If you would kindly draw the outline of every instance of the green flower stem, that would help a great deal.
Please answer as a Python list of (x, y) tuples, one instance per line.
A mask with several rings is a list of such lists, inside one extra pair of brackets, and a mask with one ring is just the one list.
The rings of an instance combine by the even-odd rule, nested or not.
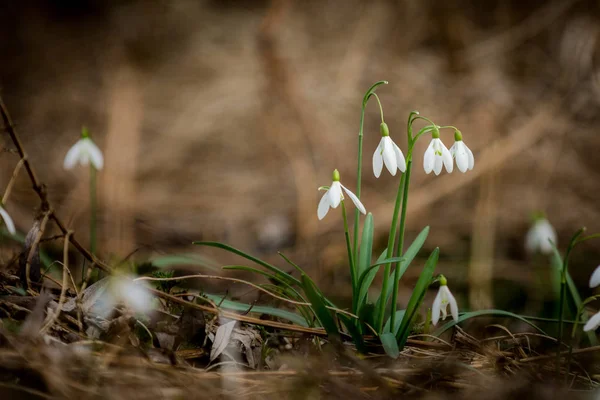
[(370, 94), (376, 98), (380, 110), (381, 122), (384, 123), (384, 116), (381, 102), (377, 94), (375, 93)]
[[(361, 194), (362, 168), (363, 142), (364, 122), (365, 110), (369, 99), (378, 86), (389, 83), (386, 81), (378, 81), (368, 89), (363, 98), (361, 111), (360, 124), (358, 138), (358, 154), (357, 177), (357, 182), (355, 194), (360, 200)], [(354, 231), (352, 253), (355, 259), (357, 258), (358, 234), (359, 229), (360, 211), (356, 208), (354, 222)]]
[(358, 280), (356, 268), (354, 262), (352, 249), (350, 241), (349, 230), (345, 205), (343, 200), (341, 200), (341, 206), (344, 225), (344, 230), (346, 242), (351, 273), (350, 272), (351, 277), (351, 281), (353, 290), (353, 297), (354, 299), (354, 294), (358, 293), (358, 289), (356, 287), (357, 280)]
[(577, 240), (581, 234), (585, 231), (585, 228), (582, 228), (575, 233), (568, 246), (565, 255), (562, 268), (561, 275), (561, 282), (559, 302), (559, 308), (557, 342), (557, 364), (556, 366), (558, 375), (560, 372), (560, 345), (562, 340), (563, 330), (563, 322), (564, 306), (566, 294), (566, 288), (567, 284), (566, 279), (570, 255), (572, 250), (577, 242)]
[(583, 314), (584, 309), (587, 304), (600, 298), (600, 295), (596, 295), (588, 298), (579, 306), (572, 329), (571, 335), (568, 346), (568, 354), (566, 360), (567, 367), (567, 372), (565, 376), (565, 381), (567, 380), (569, 375), (570, 369), (570, 363), (572, 356), (573, 346), (573, 342), (575, 338), (580, 316)]
[[(403, 190), (402, 209), (400, 219), (399, 238), (397, 244), (396, 256), (401, 257), (403, 253), (403, 249), (405, 229), (407, 206), (409, 187), (412, 163), (412, 152), (407, 153), (407, 166), (405, 174), (403, 176), (404, 184)], [(395, 323), (398, 289), (400, 277), (400, 270), (401, 264), (400, 262), (396, 264), (393, 285), (391, 312), (391, 319), (390, 326), (393, 327)]]
[(97, 230), (97, 207), (96, 184), (96, 169), (92, 164), (90, 167), (90, 218), (90, 251), (94, 256), (96, 252)]
[[(386, 260), (393, 257), (394, 244), (396, 235), (397, 224), (400, 208), (400, 203), (402, 196), (405, 179), (405, 174), (402, 174), (399, 184), (391, 223), (389, 232), (386, 256)], [(376, 320), (376, 328), (377, 332), (382, 333), (383, 325), (388, 293), (387, 292), (388, 282), (390, 274), (391, 264), (385, 264), (384, 268), (380, 307)], [(393, 328), (393, 325), (389, 326)]]

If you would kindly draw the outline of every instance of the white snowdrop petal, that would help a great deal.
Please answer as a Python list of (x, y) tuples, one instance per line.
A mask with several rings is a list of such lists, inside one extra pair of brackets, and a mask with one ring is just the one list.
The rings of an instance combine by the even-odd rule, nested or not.
[(600, 326), (600, 312), (598, 312), (590, 318), (584, 326), (583, 330), (586, 332), (588, 331), (595, 330)]
[(465, 145), (461, 141), (456, 143), (452, 146), (455, 148), (454, 155), (458, 169), (464, 173), (467, 171), (469, 162), (467, 153), (465, 149)]
[(472, 151), (467, 147), (469, 146), (464, 145), (466, 151), (468, 156), (468, 169), (471, 170), (474, 168), (474, 157)]
[(357, 208), (359, 209), (362, 214), (366, 214), (366, 210), (364, 206), (360, 201), (357, 196), (344, 186), (342, 184), (341, 186)]
[(342, 193), (341, 186), (339, 181), (334, 181), (331, 186), (328, 192), (330, 199), (330, 204), (332, 208), (337, 208), (339, 205), (342, 198)]
[(593, 288), (600, 285), (600, 266), (598, 266), (591, 275), (589, 283), (590, 288)]
[(12, 219), (6, 210), (2, 207), (0, 207), (0, 214), (5, 223), (7, 229), (10, 233), (14, 235), (16, 232), (15, 226), (12, 220)]
[(396, 176), (395, 175), (397, 171), (397, 167), (396, 156), (392, 144), (391, 138), (388, 136), (382, 138), (383, 140), (383, 160), (386, 167), (392, 176)]
[(383, 142), (383, 138), (382, 138), (373, 155), (373, 171), (376, 178), (379, 178), (381, 174), (383, 166), (383, 159), (382, 152)]
[(432, 307), (432, 315), (431, 313), (432, 319), (432, 324), (436, 326), (439, 320), (441, 304), (442, 300), (441, 293), (439, 290), (434, 300)]
[(402, 172), (406, 172), (406, 163), (405, 158), (400, 148), (392, 141), (392, 143), (396, 157), (397, 165), (398, 169)]
[(91, 141), (91, 139), (87, 139), (87, 148), (88, 154), (92, 164), (97, 170), (102, 170), (104, 163), (103, 155), (101, 151), (94, 142)]
[(321, 220), (325, 217), (329, 210), (330, 206), (329, 195), (327, 191), (322, 197), (319, 203), (317, 213), (319, 221), (320, 220)]
[(445, 167), (447, 172), (450, 173), (453, 171), (453, 161), (452, 156), (449, 151), (441, 141), (440, 141), (442, 156), (443, 163)]
[(451, 311), (451, 314), (455, 322), (458, 322), (458, 306), (455, 298), (448, 289), (448, 299)]
[(432, 170), (434, 165), (434, 150), (432, 144), (430, 144), (424, 154), (424, 169), (427, 174), (431, 173)]
[(73, 168), (79, 159), (80, 155), (81, 147), (81, 140), (80, 140), (71, 147), (67, 153), (64, 160), (63, 166), (65, 169), (69, 169)]
[(433, 170), (436, 175), (439, 175), (441, 172), (443, 164), (442, 157), (438, 155), (435, 155), (434, 159), (434, 163)]

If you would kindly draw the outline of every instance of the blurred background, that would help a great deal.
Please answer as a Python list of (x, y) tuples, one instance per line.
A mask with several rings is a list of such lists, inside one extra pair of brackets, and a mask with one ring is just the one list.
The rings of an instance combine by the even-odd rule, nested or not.
[[(547, 257), (527, 255), (523, 245), (533, 212), (544, 211), (558, 232), (559, 248), (563, 250), (570, 236), (581, 226), (600, 232), (599, 173), (600, 69), (598, 65), (600, 1), (488, 1), (378, 0), (168, 1), (34, 0), (26, 2), (5, 1), (0, 3), (0, 91), (40, 180), (48, 185), (49, 196), (59, 216), (87, 243), (89, 218), (88, 172), (85, 168), (63, 171), (63, 158), (86, 125), (105, 155), (105, 167), (99, 174), (99, 254), (106, 259), (120, 260), (137, 249), (134, 258), (142, 260), (164, 254), (195, 253), (214, 259), (214, 266), (241, 262), (236, 258), (190, 245), (193, 240), (222, 241), (280, 265), (277, 249), (308, 270), (327, 294), (344, 304), (350, 293), (342, 221), (338, 210), (317, 221), (318, 186), (331, 184), (331, 171), (337, 167), (347, 188), (355, 189), (357, 139), (362, 95), (373, 82), (384, 79), (390, 82), (378, 90), (392, 137), (406, 152), (406, 118), (412, 109), (442, 125), (457, 125), (475, 156), (474, 171), (425, 175), (421, 158), (429, 140), (418, 142), (408, 210), (407, 241), (411, 241), (426, 224), (432, 229), (421, 255), (424, 259), (436, 245), (442, 249), (438, 270), (447, 276), (463, 308), (499, 307), (520, 311), (527, 300), (536, 300), (549, 265)], [(385, 245), (399, 178), (384, 172), (378, 181), (372, 176), (371, 157), (379, 139), (379, 110), (372, 101), (366, 113), (362, 201), (375, 218), (378, 255)], [(22, 172), (7, 207), (20, 231), (28, 232), (40, 203)], [(570, 271), (585, 294), (588, 276), (600, 261), (596, 243), (582, 245), (574, 255)], [(18, 158), (8, 151), (0, 157), (2, 186), (7, 185)], [(399, 300), (404, 303), (424, 261), (418, 259), (407, 274)], [(248, 287), (226, 287), (232, 293), (246, 294)], [(450, 130), (441, 137), (449, 148), (453, 141)], [(13, 148), (7, 135), (2, 135), (3, 147)], [(2, 254), (4, 264), (14, 253)], [(202, 282), (210, 291), (219, 287)]]

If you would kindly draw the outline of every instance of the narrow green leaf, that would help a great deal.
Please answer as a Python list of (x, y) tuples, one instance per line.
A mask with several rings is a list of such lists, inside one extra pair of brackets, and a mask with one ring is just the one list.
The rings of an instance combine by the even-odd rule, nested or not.
[(221, 296), (205, 294), (205, 296), (221, 306), (221, 308), (244, 312), (250, 309), (250, 313), (264, 314), (284, 319), (301, 326), (308, 327), (308, 323), (302, 317), (295, 313), (286, 310), (282, 310), (274, 307), (251, 305), (226, 299), (224, 301)]
[(286, 272), (275, 266), (257, 258), (231, 246), (221, 243), (217, 242), (201, 241), (197, 241), (192, 244), (203, 246), (214, 247), (219, 248), (240, 256), (256, 263), (277, 274), (283, 275), (288, 281), (288, 283), (293, 284), (301, 285), (300, 281)]
[(428, 259), (418, 279), (409, 301), (397, 335), (399, 349), (403, 349), (411, 329), (413, 320), (422, 302), (426, 292), (432, 280), (439, 256), (439, 248), (435, 248)]
[(194, 254), (178, 254), (174, 255), (169, 255), (157, 257), (150, 260), (153, 266), (160, 268), (167, 268), (172, 266), (185, 265), (200, 265), (208, 268), (212, 270), (218, 270), (218, 267), (214, 260), (209, 259), (209, 258)]
[(396, 338), (394, 334), (390, 332), (387, 332), (379, 336), (384, 349), (387, 355), (395, 360), (399, 356), (400, 352)]
[[(570, 274), (567, 269), (566, 276), (567, 287), (570, 294), (576, 310), (577, 310), (581, 307), (582, 301), (581, 297), (573, 280)], [(551, 242), (553, 250), (553, 255), (552, 264), (555, 270), (561, 273), (563, 264), (563, 259), (560, 253), (555, 244)], [(595, 332), (589, 331), (587, 335), (591, 345), (594, 346), (598, 345), (598, 341)], [(583, 323), (587, 322), (588, 318), (585, 312), (580, 316)]]
[(281, 252), (278, 252), (278, 256), (279, 254), (284, 260), (298, 271), (299, 271), (301, 275), (306, 273), (304, 271), (304, 270), (295, 263), (293, 262)]
[[(406, 271), (418, 253), (421, 249), (426, 239), (427, 239), (430, 228), (427, 225), (419, 234), (407, 249), (403, 256), (404, 260), (400, 262), (400, 270), (399, 279), (401, 279), (403, 275)], [(387, 289), (388, 296), (385, 303), (387, 306), (387, 303), (392, 294), (392, 292), (394, 285), (394, 280), (390, 279), (388, 282), (388, 291)], [(377, 302), (377, 308), (379, 308), (382, 300), (380, 297)]]
[(343, 314), (337, 314), (337, 316), (342, 323), (343, 323), (347, 330), (350, 334), (352, 338), (357, 350), (361, 353), (366, 354), (367, 350), (364, 341), (363, 336), (358, 328), (358, 324), (359, 322), (355, 319), (347, 315)]
[(401, 324), (401, 320), (402, 320), (406, 311), (407, 310), (398, 310), (397, 312), (396, 310), (395, 326), (393, 330), (390, 330), (390, 326), (391, 318), (388, 318), (385, 324), (384, 328), (384, 332), (390, 332), (394, 334), (394, 338), (396, 336), (399, 330)]
[(272, 274), (268, 272), (252, 267), (241, 265), (229, 265), (227, 266), (223, 266), (222, 269), (229, 270), (237, 270), (249, 272), (261, 275), (266, 277), (270, 280), (275, 283), (276, 282), (281, 284), (289, 288), (293, 289), (293, 286), (288, 283), (287, 277), (278, 273), (274, 273)]
[(536, 325), (519, 315), (509, 312), (503, 310), (489, 309), (463, 313), (458, 317), (458, 322), (452, 320), (442, 326), (433, 333), (434, 336), (439, 336), (447, 330), (459, 323), (471, 318), (482, 316), (505, 316), (517, 319), (521, 321), (526, 323), (531, 326), (542, 334), (548, 336), (548, 334), (541, 329)]
[(375, 265), (373, 265), (365, 270), (362, 275), (359, 275), (359, 280), (358, 285), (359, 289), (359, 293), (357, 301), (357, 306), (355, 312), (359, 316), (361, 311), (368, 299), (368, 291), (379, 269), (381, 260), (384, 260), (387, 252), (386, 248), (379, 257)]
[(312, 306), (312, 309), (323, 327), (330, 337), (339, 337), (339, 332), (335, 320), (330, 311), (326, 307), (326, 303), (323, 296), (314, 283), (306, 274), (303, 274), (301, 278), (303, 288), (306, 295)]
[[(372, 255), (373, 239), (373, 227), (374, 225), (372, 213), (369, 212), (366, 217), (364, 222), (357, 266), (357, 273), (359, 277), (366, 271), (370, 264)], [(358, 290), (355, 287), (354, 290)]]

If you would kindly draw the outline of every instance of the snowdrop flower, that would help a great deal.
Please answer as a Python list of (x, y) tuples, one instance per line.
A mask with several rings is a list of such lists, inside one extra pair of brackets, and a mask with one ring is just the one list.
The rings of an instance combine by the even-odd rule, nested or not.
[(432, 310), (432, 324), (435, 325), (438, 323), (440, 316), (440, 312), (442, 315), (442, 320), (446, 319), (447, 315), (447, 306), (450, 304), (451, 314), (455, 322), (458, 322), (458, 308), (457, 303), (454, 297), (450, 291), (447, 286), (447, 281), (443, 274), (440, 278), (440, 285), (438, 293), (433, 303)]
[(474, 166), (474, 157), (472, 152), (466, 145), (462, 140), (462, 135), (460, 131), (456, 130), (455, 133), (455, 142), (449, 151), (456, 161), (456, 164), (459, 170), (464, 173), (468, 170), (472, 170)]
[(8, 231), (13, 235), (16, 233), (15, 225), (14, 224), (11, 217), (10, 216), (5, 209), (1, 206), (0, 207), (0, 215), (4, 221), (5, 224)]
[(373, 169), (375, 177), (379, 178), (384, 164), (393, 177), (395, 176), (397, 168), (402, 172), (406, 172), (406, 162), (403, 154), (399, 147), (393, 142), (389, 135), (389, 130), (386, 123), (382, 122), (380, 128), (382, 138), (373, 155)]
[(440, 174), (442, 170), (442, 164), (446, 169), (449, 174), (453, 171), (453, 160), (450, 152), (442, 142), (440, 138), (440, 134), (438, 129), (434, 129), (432, 133), (432, 139), (424, 155), (424, 170), (428, 175), (433, 170), (436, 175)]
[(87, 166), (90, 162), (96, 170), (102, 170), (104, 161), (102, 152), (91, 139), (89, 136), (88, 130), (84, 128), (82, 132), (81, 139), (73, 145), (67, 153), (64, 160), (64, 169), (71, 169), (78, 163), (83, 166)]
[(113, 276), (108, 278), (109, 279), (104, 292), (100, 295), (100, 299), (95, 309), (98, 314), (106, 318), (118, 304), (123, 304), (136, 313), (148, 313), (152, 308), (152, 296), (143, 281), (134, 281), (131, 276)]
[(589, 331), (596, 330), (600, 324), (600, 312), (598, 312), (589, 319), (584, 326), (583, 330), (586, 332)]
[(365, 215), (366, 211), (363, 205), (360, 201), (357, 196), (340, 183), (340, 175), (337, 169), (333, 173), (333, 182), (321, 199), (318, 206), (318, 217), (320, 221), (325, 217), (328, 212), (330, 207), (337, 208), (340, 203), (344, 198), (342, 190), (343, 189), (358, 209)]
[(552, 254), (553, 248), (550, 241), (556, 245), (557, 241), (557, 233), (547, 219), (543, 217), (538, 217), (526, 235), (525, 247), (528, 252), (532, 253), (539, 252), (543, 254)]
[(590, 288), (594, 288), (600, 285), (600, 266), (598, 266), (594, 271), (591, 276), (589, 283)]

